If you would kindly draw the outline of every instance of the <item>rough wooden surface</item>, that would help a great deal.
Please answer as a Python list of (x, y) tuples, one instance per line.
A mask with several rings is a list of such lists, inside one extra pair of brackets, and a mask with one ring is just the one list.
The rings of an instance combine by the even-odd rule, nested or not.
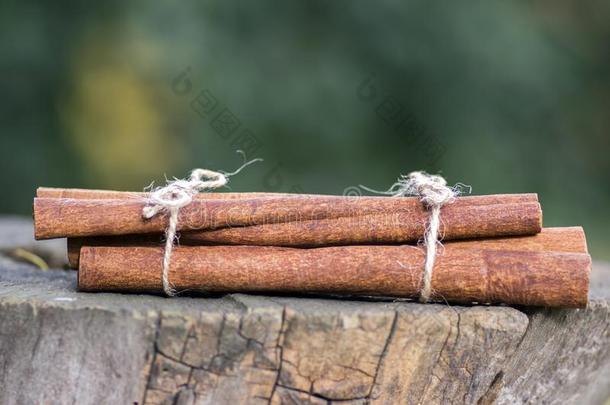
[[(518, 309), (507, 307), (470, 307), (393, 302), (350, 301), (305, 297), (296, 298), (230, 295), (220, 297), (167, 299), (159, 297), (76, 293), (76, 274), (66, 271), (42, 271), (0, 256), (0, 404), (268, 404), (408, 404), (414, 403), (522, 404), (602, 404), (610, 395), (610, 267), (593, 267), (591, 305), (583, 310)], [(9, 243), (0, 236), (0, 248)]]
[(33, 237), (34, 232), (32, 226), (32, 221), (24, 217), (10, 216), (0, 216), (0, 254), (10, 257), (14, 257), (17, 249), (22, 248), (43, 258), (50, 266), (61, 267), (65, 264), (65, 253), (64, 249), (66, 244), (64, 240), (53, 240), (35, 241)]

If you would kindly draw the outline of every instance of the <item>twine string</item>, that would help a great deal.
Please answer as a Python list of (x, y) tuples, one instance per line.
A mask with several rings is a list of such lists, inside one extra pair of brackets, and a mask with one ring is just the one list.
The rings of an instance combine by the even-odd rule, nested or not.
[(426, 254), (419, 297), (420, 302), (424, 303), (429, 302), (432, 295), (432, 278), (434, 266), (437, 255), (437, 247), (441, 244), (439, 240), (440, 219), (441, 209), (445, 204), (452, 203), (462, 187), (468, 187), (461, 184), (451, 187), (447, 186), (446, 180), (442, 176), (429, 174), (421, 171), (417, 171), (405, 176), (401, 176), (387, 191), (381, 192), (362, 186), (363, 189), (381, 194), (391, 195), (395, 197), (412, 196), (417, 196), (430, 213), (423, 237), (423, 242), (426, 252)]
[(178, 294), (169, 279), (169, 274), (173, 249), (176, 242), (180, 210), (192, 203), (193, 199), (198, 193), (227, 186), (230, 177), (239, 173), (246, 167), (256, 162), (262, 161), (262, 159), (254, 159), (247, 162), (244, 153), (238, 150), (244, 157), (244, 164), (233, 172), (229, 173), (204, 169), (196, 169), (192, 171), (189, 179), (176, 179), (169, 181), (166, 186), (152, 190), (148, 198), (148, 203), (143, 209), (142, 215), (146, 219), (150, 219), (162, 212), (169, 213), (168, 225), (165, 231), (165, 244), (162, 268), (162, 279), (163, 291), (167, 296), (172, 297)]

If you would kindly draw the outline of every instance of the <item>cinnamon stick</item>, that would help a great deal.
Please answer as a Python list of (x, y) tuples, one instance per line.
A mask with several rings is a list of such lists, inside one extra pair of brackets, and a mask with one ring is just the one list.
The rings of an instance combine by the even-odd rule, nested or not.
[[(170, 279), (178, 291), (205, 292), (316, 293), (417, 298), (420, 290), (424, 254), (421, 248), (405, 245), (401, 246), (353, 246), (306, 249), (242, 246), (214, 246), (176, 247), (173, 252)], [(587, 303), (589, 276), (591, 262), (589, 254), (518, 250), (510, 250), (508, 241), (502, 243), (503, 249), (479, 247), (476, 240), (455, 247), (450, 243), (446, 244), (443, 254), (437, 257), (432, 279), (435, 300), (457, 303), (498, 303), (554, 307), (584, 307)], [(82, 247), (78, 284), (80, 291), (162, 292), (161, 265), (164, 252), (162, 247)]]
[[(67, 188), (38, 187), (35, 197), (44, 198), (63, 198), (87, 200), (88, 199), (124, 199), (147, 198), (150, 194), (146, 192), (135, 192), (106, 190)], [(295, 197), (299, 198), (308, 197), (318, 197), (351, 198), (356, 199), (369, 197), (344, 197), (333, 195), (309, 194), (282, 193), (262, 192), (246, 192), (242, 193), (228, 192), (224, 193), (214, 192), (199, 193), (194, 198), (201, 199), (240, 199), (290, 197)], [(530, 202), (538, 202), (538, 197), (536, 193), (523, 193), (521, 194), (502, 194), (486, 195), (484, 201), (477, 198), (470, 203), (473, 204), (483, 204), (487, 205), (496, 204), (512, 204)], [(388, 198), (386, 197), (371, 197), (374, 198)]]
[[(565, 227), (563, 228), (543, 228), (540, 234), (532, 236), (516, 236), (505, 238), (478, 239), (476, 243), (477, 248), (484, 249), (496, 249), (534, 251), (549, 251), (569, 253), (588, 253), (584, 231), (581, 227)], [(163, 235), (145, 234), (145, 235), (109, 236), (82, 238), (69, 238), (67, 243), (69, 264), (72, 269), (77, 269), (79, 265), (80, 251), (82, 246), (161, 246)], [(211, 232), (189, 233), (182, 234), (179, 244), (192, 246), (205, 244), (199, 235), (217, 232), (212, 230)], [(465, 247), (472, 248), (472, 241), (452, 241), (451, 245), (454, 249)], [(251, 227), (231, 228), (227, 230), (236, 231), (242, 230), (246, 231)], [(214, 244), (226, 244), (225, 241), (218, 241)], [(266, 226), (284, 226), (284, 224)]]
[[(304, 236), (317, 226), (327, 229), (333, 225), (316, 222), (322, 219), (357, 218), (355, 225), (360, 233), (378, 227), (379, 223), (388, 224), (400, 225), (404, 240), (416, 240), (421, 237), (429, 214), (417, 198), (362, 197), (350, 198), (334, 196), (288, 197), (240, 199), (197, 199), (180, 211), (179, 230), (184, 231), (217, 229), (238, 226), (264, 225), (290, 222), (301, 223), (293, 232), (300, 232)], [(160, 233), (167, 227), (167, 214), (161, 214), (147, 221), (141, 216), (145, 201), (125, 199), (95, 199), (35, 198), (34, 203), (35, 235), (37, 239), (149, 233)], [(503, 197), (499, 196), (477, 196), (457, 198), (455, 202), (444, 207), (442, 213), (443, 225), (441, 229), (446, 239), (535, 234), (541, 230), (542, 214), (539, 202), (531, 202), (531, 195)], [(503, 200), (514, 201), (520, 199), (526, 202), (510, 203), (498, 203)]]
[[(412, 212), (397, 212), (393, 214), (378, 214), (350, 217), (256, 225), (243, 227), (231, 227), (205, 231), (188, 232), (183, 235), (184, 240), (192, 244), (212, 244), (305, 247), (364, 244), (395, 244), (413, 242), (422, 238), (425, 226), (426, 216), (418, 215), (415, 220)], [(541, 225), (538, 221), (539, 205), (535, 204), (515, 204), (483, 206), (453, 210), (447, 207), (443, 214), (442, 234), (446, 240), (534, 234), (539, 231)]]
[[(57, 188), (41, 187), (37, 189), (36, 196), (40, 198), (59, 198), (82, 199), (129, 199), (146, 198), (149, 193), (143, 192), (132, 192), (88, 189), (66, 188)], [(221, 193), (216, 193), (211, 192), (207, 193), (200, 193), (194, 198), (205, 199), (247, 199), (254, 198), (283, 197), (298, 196), (298, 194), (282, 193), (251, 192), (243, 193), (235, 193), (231, 192)]]

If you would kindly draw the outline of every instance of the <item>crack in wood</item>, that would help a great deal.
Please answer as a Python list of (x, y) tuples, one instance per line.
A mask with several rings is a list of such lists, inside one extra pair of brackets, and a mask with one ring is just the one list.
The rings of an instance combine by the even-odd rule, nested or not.
[(368, 394), (365, 398), (371, 398), (374, 390), (377, 385), (378, 376), (384, 360), (389, 348), (397, 327), (398, 317), (398, 311), (393, 311), (393, 316), (391, 324), (390, 329), (387, 336), (381, 353), (380, 353), (378, 362), (375, 370), (372, 384)]

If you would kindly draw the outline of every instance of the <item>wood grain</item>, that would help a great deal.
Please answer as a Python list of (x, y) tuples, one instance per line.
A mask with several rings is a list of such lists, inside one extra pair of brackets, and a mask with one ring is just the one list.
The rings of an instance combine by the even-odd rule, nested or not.
[[(581, 310), (497, 306), (425, 305), (399, 300), (349, 299), (234, 294), (210, 297), (164, 299), (153, 295), (76, 293), (77, 273), (61, 271), (61, 266), (47, 272), (8, 259), (0, 249), (0, 329), (4, 335), (0, 342), (0, 404), (174, 404), (255, 405), (308, 403), (325, 405), (450, 404), (480, 405), (545, 404), (577, 405), (602, 404), (610, 397), (610, 265), (599, 262), (592, 266), (589, 306)], [(0, 219), (0, 245), (30, 249), (32, 226), (25, 220), (17, 228), (11, 219)], [(66, 247), (44, 243), (59, 257)]]
[[(281, 244), (275, 241), (287, 238), (286, 234), (294, 238), (308, 238), (315, 244), (348, 241), (368, 240), (371, 230), (382, 227), (387, 234), (380, 241), (395, 241), (417, 240), (421, 237), (429, 214), (416, 198), (361, 197), (351, 198), (335, 196), (289, 197), (240, 199), (197, 199), (180, 211), (179, 230), (185, 231), (219, 229), (240, 226), (265, 225), (283, 223), (294, 223), (291, 230), (271, 228), (244, 231), (243, 238), (250, 241), (253, 235), (262, 235), (270, 241), (260, 244)], [(35, 235), (37, 239), (149, 233), (160, 233), (167, 227), (167, 214), (161, 214), (149, 220), (142, 218), (142, 209), (147, 202), (136, 199), (108, 199), (86, 200), (59, 198), (35, 198), (34, 203)], [(542, 224), (542, 215), (540, 203), (531, 201), (533, 195), (512, 195), (505, 198), (501, 196), (477, 196), (457, 198), (455, 202), (443, 207), (441, 232), (446, 239), (534, 234), (540, 231)], [(320, 220), (342, 218), (340, 224), (319, 222)], [(218, 234), (212, 238), (224, 237), (227, 241), (234, 236), (230, 230), (226, 235)], [(512, 202), (520, 198), (526, 202)], [(511, 203), (500, 203), (506, 199)], [(344, 232), (349, 232), (347, 240)]]
[[(205, 292), (313, 293), (417, 298), (420, 289), (424, 254), (421, 248), (405, 245), (401, 246), (356, 246), (303, 249), (272, 247), (234, 246), (176, 247), (173, 252), (170, 279), (178, 291)], [(442, 254), (437, 258), (432, 281), (434, 300), (458, 303), (497, 303), (553, 307), (585, 307), (587, 302), (591, 259), (587, 253), (546, 252), (510, 249), (508, 241), (492, 248), (480, 248), (474, 240), (455, 247), (447, 243)], [(82, 247), (78, 283), (80, 291), (162, 292), (161, 269), (163, 247)]]

